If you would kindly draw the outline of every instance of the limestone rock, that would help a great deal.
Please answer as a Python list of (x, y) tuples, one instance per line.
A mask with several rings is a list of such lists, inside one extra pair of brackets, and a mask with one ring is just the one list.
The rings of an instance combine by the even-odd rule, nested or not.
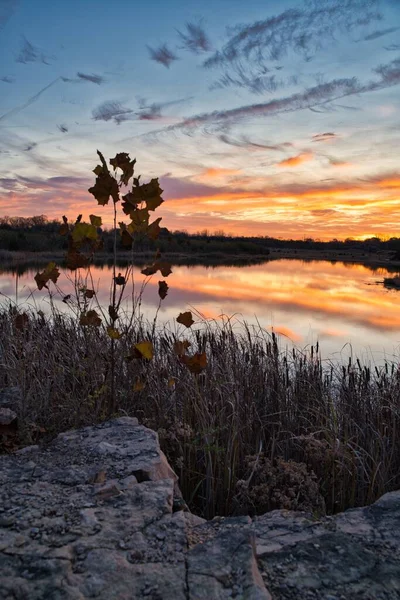
[(5, 600), (82, 600), (89, 598), (104, 600), (130, 600), (145, 598), (156, 600), (221, 600), (228, 598), (248, 600), (398, 600), (400, 596), (400, 491), (387, 494), (373, 505), (318, 520), (306, 513), (274, 511), (259, 517), (216, 518), (208, 522), (183, 510), (176, 476), (160, 449), (157, 435), (131, 418), (123, 417), (99, 425), (61, 434), (45, 447), (33, 446), (0, 457), (0, 599)]

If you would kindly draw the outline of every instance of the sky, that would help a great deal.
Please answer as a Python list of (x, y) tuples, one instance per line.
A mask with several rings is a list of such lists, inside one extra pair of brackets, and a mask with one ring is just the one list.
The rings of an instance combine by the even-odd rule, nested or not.
[(165, 202), (157, 211), (168, 230), (204, 231), (291, 238), (337, 239), (400, 236), (400, 0), (169, 0), (113, 0), (0, 0), (0, 216), (28, 216), (44, 214), (51, 218), (101, 215), (106, 224), (111, 222), (112, 207), (98, 207), (88, 189), (96, 179), (92, 171), (98, 162), (96, 150), (111, 158), (118, 152), (127, 152), (137, 160), (135, 173), (145, 180), (159, 176)]

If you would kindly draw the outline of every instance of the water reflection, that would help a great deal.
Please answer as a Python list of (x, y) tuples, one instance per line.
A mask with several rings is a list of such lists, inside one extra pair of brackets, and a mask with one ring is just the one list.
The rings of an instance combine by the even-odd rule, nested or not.
[[(400, 292), (376, 283), (391, 275), (387, 269), (372, 269), (363, 265), (324, 261), (306, 261), (281, 259), (243, 267), (222, 265), (212, 268), (201, 266), (175, 266), (168, 280), (170, 290), (159, 311), (159, 322), (173, 322), (178, 313), (189, 308), (194, 309), (206, 317), (218, 319), (221, 314), (235, 315), (238, 321), (243, 320), (282, 333), (281, 345), (293, 343), (302, 346), (320, 341), (324, 356), (347, 355), (351, 352), (365, 360), (380, 362), (385, 355), (389, 360), (396, 354), (400, 339)], [(46, 293), (37, 291), (33, 279), (36, 269), (29, 269), (18, 275), (4, 271), (0, 276), (0, 292), (14, 301), (18, 291), (18, 302), (48, 311), (49, 303)], [(90, 272), (101, 303), (108, 307), (111, 272), (109, 265), (93, 266)], [(144, 292), (142, 307), (144, 315), (152, 320), (158, 305), (158, 282), (161, 278), (157, 273), (149, 282)], [(64, 294), (71, 293), (72, 284), (67, 273), (63, 272), (59, 282)], [(143, 280), (139, 266), (134, 271), (137, 290)], [(69, 309), (59, 298), (55, 298), (56, 304), (64, 311)], [(130, 311), (129, 299), (124, 309)]]

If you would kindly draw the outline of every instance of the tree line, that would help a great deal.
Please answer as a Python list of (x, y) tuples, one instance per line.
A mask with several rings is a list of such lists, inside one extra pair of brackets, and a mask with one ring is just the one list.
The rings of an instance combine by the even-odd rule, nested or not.
[[(142, 240), (136, 247), (136, 251), (149, 252), (158, 249), (162, 252), (182, 254), (229, 254), (267, 255), (271, 249), (280, 250), (286, 249), (297, 250), (304, 250), (359, 251), (373, 253), (392, 251), (400, 260), (400, 238), (394, 237), (384, 240), (377, 237), (372, 237), (365, 240), (357, 240), (349, 237), (344, 240), (335, 239), (328, 241), (323, 241), (311, 238), (295, 239), (285, 239), (268, 236), (233, 236), (225, 233), (221, 230), (214, 232), (205, 229), (196, 233), (190, 233), (178, 230), (170, 232), (162, 228), (159, 237), (156, 241), (150, 240)], [(62, 223), (56, 219), (50, 219), (44, 214), (29, 217), (11, 216), (0, 217), (0, 250), (30, 252), (53, 251), (62, 251), (66, 250), (67, 240), (58, 234)], [(102, 228), (101, 232), (103, 240), (103, 250), (107, 253), (113, 251), (113, 229)], [(117, 245), (120, 251), (124, 250), (122, 242)]]

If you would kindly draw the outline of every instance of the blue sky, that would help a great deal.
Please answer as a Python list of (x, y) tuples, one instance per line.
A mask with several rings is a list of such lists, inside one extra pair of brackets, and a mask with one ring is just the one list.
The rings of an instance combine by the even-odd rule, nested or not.
[(166, 202), (160, 209), (164, 225), (172, 229), (223, 231), (228, 233), (323, 238), (378, 235), (400, 235), (398, 146), (400, 139), (400, 0), (341, 0), (265, 1), (258, 0), (162, 1), (42, 0), (0, 0), (0, 214), (25, 216), (44, 213), (51, 217), (86, 215), (94, 211), (93, 198), (86, 190), (94, 182), (90, 171), (97, 163), (96, 148), (111, 156), (122, 150), (137, 158), (137, 170), (144, 178), (160, 176)]

